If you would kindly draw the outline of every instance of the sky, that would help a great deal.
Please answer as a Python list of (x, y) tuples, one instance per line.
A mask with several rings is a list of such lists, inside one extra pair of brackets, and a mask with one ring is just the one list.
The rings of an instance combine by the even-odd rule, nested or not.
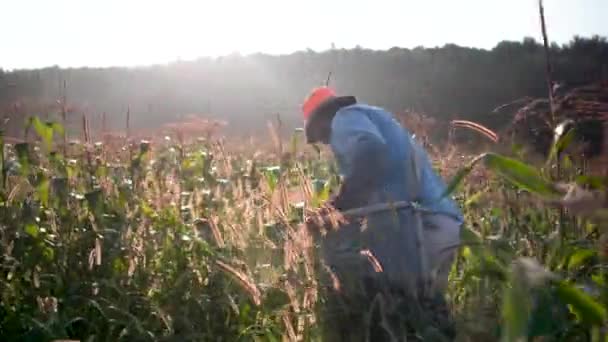
[[(129, 66), (159, 64), (208, 56), (214, 57), (234, 53), (248, 54), (257, 52), (284, 54), (309, 48), (317, 51), (329, 49), (333, 43), (337, 48), (349, 48), (359, 45), (366, 48), (387, 49), (396, 46), (409, 48), (442, 46), (447, 43), (490, 49), (503, 40), (521, 40), (527, 36), (542, 40), (536, 0), (304, 0), (172, 0), (168, 1), (146, 0), (0, 0), (0, 68), (6, 69), (42, 67), (56, 65), (63, 67), (82, 67)], [(544, 0), (549, 39), (560, 44), (568, 42), (575, 34), (586, 37), (596, 34), (608, 36), (608, 0)]]

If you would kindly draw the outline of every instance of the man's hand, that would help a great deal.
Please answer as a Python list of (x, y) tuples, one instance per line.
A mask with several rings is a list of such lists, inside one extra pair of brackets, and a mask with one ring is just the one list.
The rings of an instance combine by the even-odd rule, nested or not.
[(308, 216), (307, 221), (311, 219), (315, 220), (316, 219), (322, 219), (327, 216), (332, 212), (337, 210), (331, 205), (332, 204), (326, 202), (326, 203), (322, 204), (319, 208), (314, 209), (310, 212)]
[(306, 224), (310, 226), (310, 227), (323, 228), (329, 223), (341, 223), (344, 221), (339, 212), (332, 204), (331, 200), (329, 200), (320, 207), (311, 212), (306, 219)]

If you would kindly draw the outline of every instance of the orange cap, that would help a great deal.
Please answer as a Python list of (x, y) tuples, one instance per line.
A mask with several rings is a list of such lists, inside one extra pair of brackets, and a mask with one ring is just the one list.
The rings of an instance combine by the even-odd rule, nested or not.
[(336, 96), (336, 93), (331, 88), (323, 86), (325, 87), (320, 87), (313, 89), (313, 90), (305, 101), (302, 107), (304, 118), (306, 121), (310, 115), (321, 103), (330, 98)]

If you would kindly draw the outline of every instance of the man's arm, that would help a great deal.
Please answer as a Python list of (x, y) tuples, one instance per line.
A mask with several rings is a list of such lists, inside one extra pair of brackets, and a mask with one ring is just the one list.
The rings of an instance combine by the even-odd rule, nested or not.
[(342, 170), (344, 179), (338, 194), (334, 198), (331, 203), (336, 209), (343, 210), (364, 205), (370, 191), (385, 177), (388, 167), (388, 148), (382, 136), (376, 127), (362, 111), (346, 109), (339, 112), (333, 119), (330, 142), (334, 154), (344, 162), (346, 169)]

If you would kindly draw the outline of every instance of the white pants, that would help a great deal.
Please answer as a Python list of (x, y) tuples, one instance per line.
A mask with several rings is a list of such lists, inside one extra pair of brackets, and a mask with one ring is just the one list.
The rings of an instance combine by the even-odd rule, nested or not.
[(446, 291), (448, 283), (448, 276), (454, 261), (460, 240), (460, 223), (454, 219), (448, 216), (436, 214), (428, 214), (422, 216), (424, 229), (424, 247), (429, 269), (434, 278), (432, 286), (432, 290), (442, 293)]

